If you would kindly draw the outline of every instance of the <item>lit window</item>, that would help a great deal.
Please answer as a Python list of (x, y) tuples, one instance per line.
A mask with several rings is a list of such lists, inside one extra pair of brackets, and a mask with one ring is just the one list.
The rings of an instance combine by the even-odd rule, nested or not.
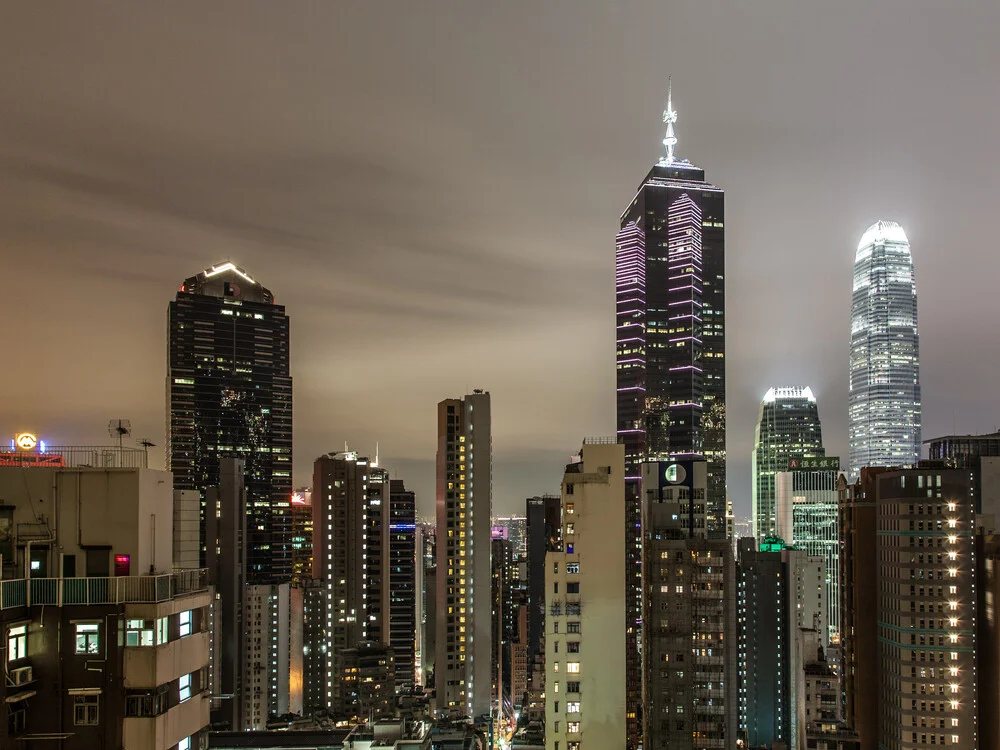
[(580, 662), (567, 662), (567, 672), (571, 674), (578, 674), (580, 671)]
[(168, 642), (168, 620), (165, 616), (157, 620), (156, 627), (156, 645), (162, 645)]
[(565, 507), (566, 509), (566, 513), (569, 514), (573, 514), (575, 510), (575, 508), (574, 503), (567, 503)]
[(181, 675), (178, 681), (179, 695), (179, 702), (183, 702), (187, 700), (191, 697), (191, 674)]
[(191, 634), (192, 630), (192, 612), (189, 610), (180, 612), (178, 617), (179, 627), (179, 636), (183, 637)]
[(7, 656), (7, 661), (10, 662), (27, 657), (27, 625), (21, 625), (10, 629), (8, 633)]
[(74, 698), (74, 725), (79, 726), (99, 726), (99, 695), (76, 695)]
[(126, 620), (126, 646), (133, 647), (141, 646), (145, 647), (154, 645), (154, 631), (151, 622), (139, 619), (139, 620)]
[(99, 623), (76, 623), (76, 647), (75, 652), (78, 654), (97, 654), (99, 651)]
[(580, 707), (581, 705), (579, 701), (571, 701), (567, 703), (567, 713), (576, 713), (580, 712)]
[(580, 733), (580, 721), (571, 721), (567, 723), (567, 733)]
[(177, 746), (177, 750), (191, 750), (191, 738), (190, 737), (182, 739)]

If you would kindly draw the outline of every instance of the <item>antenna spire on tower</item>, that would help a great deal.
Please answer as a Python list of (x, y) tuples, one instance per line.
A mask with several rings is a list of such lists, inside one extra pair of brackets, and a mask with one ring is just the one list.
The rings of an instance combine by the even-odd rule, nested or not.
[(675, 135), (673, 126), (677, 119), (677, 113), (672, 106), (672, 78), (668, 75), (668, 97), (666, 107), (663, 113), (663, 121), (666, 125), (666, 133), (662, 142), (666, 150), (666, 156), (660, 159), (662, 164), (670, 164), (675, 161), (674, 152), (674, 148), (677, 143), (677, 139)]

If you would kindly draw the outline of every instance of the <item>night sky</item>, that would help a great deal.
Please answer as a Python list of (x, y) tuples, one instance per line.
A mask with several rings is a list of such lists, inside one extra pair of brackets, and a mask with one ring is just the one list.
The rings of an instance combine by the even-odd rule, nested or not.
[(672, 75), (679, 157), (691, 159), (727, 192), (729, 491), (741, 516), (749, 513), (751, 448), (758, 401), (769, 385), (810, 385), (817, 394), (828, 453), (845, 456), (850, 294), (854, 250), (864, 228), (879, 218), (900, 221), (911, 240), (918, 290), (925, 435), (994, 430), (998, 417), (997, 280), (1000, 270), (995, 228), (1000, 193), (999, 2), (849, 1), (549, 2), (33, 2), (23, 0), (0, 11), (0, 250), (2, 254), (0, 432), (33, 429), (53, 444), (104, 443), (109, 418), (129, 417), (137, 436), (164, 445), (166, 307), (182, 280), (219, 261), (233, 260), (273, 290), (292, 318), (296, 485), (309, 484), (313, 458), (345, 444), (371, 454), (379, 441), (382, 461), (418, 491), (423, 510), (432, 507), (436, 402), (482, 387), (493, 397), (495, 511), (523, 511), (524, 496), (558, 490), (562, 466), (584, 437), (614, 432), (614, 237), (619, 216), (660, 151), (667, 74)]

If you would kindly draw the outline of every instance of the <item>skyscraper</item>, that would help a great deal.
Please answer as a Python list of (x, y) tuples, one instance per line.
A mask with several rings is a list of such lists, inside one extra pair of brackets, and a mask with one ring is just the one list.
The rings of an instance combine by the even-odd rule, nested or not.
[(492, 458), (490, 394), (478, 389), (461, 399), (446, 399), (438, 404), (436, 475), (437, 567), (436, 579), (437, 595), (435, 678), (437, 708), (444, 713), (477, 717), (490, 713), (491, 695), (492, 628), (491, 593), (491, 540)]
[(890, 221), (878, 221), (866, 230), (858, 245), (855, 257), (851, 321), (849, 416), (850, 476), (856, 479), (862, 467), (914, 465), (920, 458), (921, 432), (921, 400), (917, 319), (917, 301), (909, 243), (901, 225)]
[(710, 535), (724, 538), (726, 521), (725, 276), (724, 191), (706, 181), (704, 170), (674, 156), (676, 113), (667, 94), (665, 156), (653, 166), (622, 215), (616, 240), (617, 370), (617, 433), (626, 450), (626, 510), (627, 514), (626, 613), (629, 738), (631, 747), (639, 742), (639, 713), (641, 709), (640, 665), (637, 647), (641, 614), (640, 464), (646, 460), (703, 457), (708, 461), (707, 519)]
[(292, 491), (292, 380), (289, 374), (289, 321), (282, 306), (276, 304), (272, 293), (235, 264), (226, 262), (185, 280), (168, 310), (168, 432), (167, 457), (176, 490), (197, 490), (202, 493), (202, 566), (205, 562), (205, 488), (219, 485), (219, 462), (222, 457), (242, 458), (245, 469), (248, 580), (252, 583), (284, 582), (292, 578), (292, 532), (289, 508)]
[(759, 407), (752, 461), (752, 507), (755, 537), (759, 540), (776, 533), (775, 506), (775, 473), (788, 470), (790, 458), (824, 456), (822, 435), (816, 400), (809, 387), (772, 387), (766, 393)]
[(395, 683), (398, 688), (411, 688), (416, 680), (415, 669), (415, 658), (417, 631), (418, 598), (420, 594), (417, 584), (417, 566), (423, 564), (416, 547), (415, 492), (406, 489), (403, 480), (390, 479), (389, 567), (389, 605), (388, 642), (394, 650)]

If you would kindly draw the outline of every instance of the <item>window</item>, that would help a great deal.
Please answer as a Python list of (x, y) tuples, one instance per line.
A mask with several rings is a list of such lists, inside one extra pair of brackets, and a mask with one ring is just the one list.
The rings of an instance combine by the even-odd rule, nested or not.
[(579, 562), (569, 562), (566, 566), (566, 570), (567, 574), (579, 574), (580, 570), (580, 566)]
[(576, 741), (567, 742), (567, 750), (580, 750), (580, 742)]
[(567, 628), (566, 633), (574, 633), (578, 634), (581, 632), (580, 627), (580, 622), (567, 622)]
[(567, 543), (566, 546), (566, 553), (569, 554), (574, 554), (575, 545), (572, 543)]
[(162, 686), (153, 691), (129, 691), (126, 696), (126, 717), (153, 717), (158, 716), (166, 712), (168, 708), (168, 697), (167, 686)]
[(571, 701), (567, 703), (567, 713), (576, 713), (580, 712), (580, 705), (581, 705), (579, 701)]
[(574, 503), (568, 503), (565, 505), (566, 513), (569, 514), (573, 514), (575, 510), (575, 507)]
[(97, 726), (99, 723), (99, 695), (74, 695), (74, 725), (79, 726)]
[(567, 653), (579, 653), (580, 649), (580, 642), (576, 641), (567, 642)]
[(569, 582), (566, 586), (566, 594), (580, 594), (580, 582)]
[(99, 636), (99, 623), (76, 623), (76, 643), (75, 654), (98, 654), (100, 641)]
[(567, 733), (580, 733), (580, 721), (571, 721), (567, 723)]
[(566, 526), (566, 533), (571, 535), (575, 533), (575, 524), (573, 523), (567, 523)]
[(27, 657), (27, 625), (22, 625), (11, 628), (8, 633), (7, 654), (7, 661), (10, 662)]
[(157, 620), (156, 625), (156, 645), (162, 645), (168, 642), (168, 618), (162, 617)]
[(179, 702), (183, 702), (187, 700), (191, 697), (191, 674), (187, 674), (181, 676), (178, 680), (179, 698)]
[(152, 621), (138, 620), (126, 620), (126, 640), (125, 645), (130, 647), (147, 646), (154, 646), (154, 633)]
[(580, 662), (567, 662), (567, 672), (573, 674), (578, 674), (580, 671)]
[(191, 750), (191, 739), (192, 738), (188, 737), (183, 739), (179, 742), (177, 746), (177, 750)]
[(580, 693), (580, 682), (567, 682), (567, 693)]
[(192, 630), (192, 612), (189, 610), (180, 612), (178, 620), (179, 624), (179, 636), (183, 637), (191, 634)]
[(552, 684), (554, 684), (554, 693), (559, 693), (559, 683), (560, 682), (556, 681)]
[(553, 585), (553, 591), (554, 595), (559, 593), (559, 585), (556, 581)]

